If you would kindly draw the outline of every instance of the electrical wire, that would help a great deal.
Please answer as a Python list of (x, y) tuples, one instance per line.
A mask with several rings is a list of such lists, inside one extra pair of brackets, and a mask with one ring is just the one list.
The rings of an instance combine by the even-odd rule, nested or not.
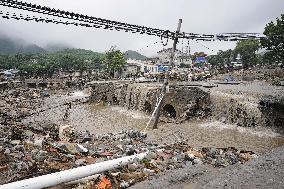
[[(0, 5), (12, 8), (43, 14), (51, 16), (63, 18), (82, 22), (86, 22), (88, 24), (92, 23), (90, 24), (96, 25), (97, 28), (101, 28), (105, 29), (121, 31), (136, 33), (151, 35), (163, 37), (169, 37), (174, 38), (176, 34), (174, 32), (170, 32), (170, 31), (147, 27), (130, 24), (99, 18), (75, 13), (52, 8), (24, 2), (12, 0), (0, 0)], [(166, 32), (167, 35), (163, 36)]]
[[(265, 38), (269, 39), (274, 38), (284, 37), (283, 35), (270, 35), (266, 36), (262, 34), (258, 33), (232, 33), (210, 34), (198, 34), (181, 32), (181, 33), (165, 30), (143, 26), (135, 25), (121, 22), (113, 21), (105, 19), (71, 12), (57, 9), (45, 6), (38, 5), (14, 0), (0, 0), (0, 6), (3, 6), (12, 8), (46, 15), (68, 20), (70, 21), (61, 21), (63, 20), (45, 18), (34, 16), (32, 17), (27, 15), (24, 19), (23, 15), (17, 16), (14, 12), (11, 17), (11, 13), (2, 16), (2, 18), (7, 19), (14, 18), (12, 19), (31, 21), (51, 23), (60, 24), (80, 26), (89, 27), (100, 28), (104, 29), (121, 31), (134, 33), (145, 34), (155, 36), (159, 36), (163, 45), (167, 46), (169, 39), (175, 39), (175, 38), (196, 40), (197, 41), (238, 41), (252, 39), (260, 40)], [(166, 44), (162, 39), (167, 39)]]

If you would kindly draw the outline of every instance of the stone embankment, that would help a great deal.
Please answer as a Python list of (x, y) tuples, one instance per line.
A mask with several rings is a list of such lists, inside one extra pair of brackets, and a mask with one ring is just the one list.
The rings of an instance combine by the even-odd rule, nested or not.
[[(236, 124), (245, 127), (254, 127), (261, 126), (274, 127), (283, 130), (284, 118), (284, 102), (283, 87), (268, 86), (259, 84), (243, 83), (239, 85), (215, 85), (208, 83), (194, 83), (180, 84), (178, 83), (174, 85), (170, 85), (162, 105), (162, 116), (167, 118), (166, 121), (176, 120), (177, 122), (192, 118), (212, 117), (214, 119), (219, 120), (225, 123)], [(86, 85), (91, 96), (91, 99), (95, 101), (103, 101), (113, 105), (118, 105), (133, 109), (151, 113), (154, 111), (157, 102), (157, 98), (160, 94), (161, 84), (155, 83), (136, 83), (116, 81), (108, 81), (106, 82), (93, 82)]]
[[(103, 101), (109, 103), (113, 105), (118, 105), (126, 107), (132, 109), (143, 111), (151, 114), (154, 110), (159, 97), (161, 88), (161, 84), (153, 83), (133, 83), (127, 82), (109, 81), (107, 82), (94, 82), (86, 84), (91, 95), (91, 99), (95, 101)], [(204, 117), (209, 115), (209, 93), (197, 87), (192, 86), (188, 86), (170, 85), (167, 93), (163, 101), (162, 106), (162, 115), (167, 118), (171, 119), (175, 119), (178, 121), (184, 120), (193, 117)]]

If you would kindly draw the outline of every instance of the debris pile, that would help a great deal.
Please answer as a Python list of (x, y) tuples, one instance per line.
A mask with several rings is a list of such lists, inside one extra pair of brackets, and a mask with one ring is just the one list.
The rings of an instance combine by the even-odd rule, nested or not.
[(9, 124), (12, 120), (12, 122), (28, 115), (32, 112), (37, 108), (41, 106), (43, 102), (43, 98), (48, 96), (48, 92), (43, 90), (36, 89), (20, 88), (16, 88), (18, 89), (13, 89), (5, 91), (2, 91), (0, 97), (0, 124)]
[(118, 133), (114, 133), (95, 135), (88, 132), (79, 132), (67, 125), (63, 126), (49, 125), (40, 130), (36, 128), (26, 128), (25, 132), (22, 132), (22, 140), (13, 140), (9, 138), (0, 138), (0, 176), (5, 183), (69, 169), (136, 154), (144, 152), (148, 152), (147, 156), (141, 161), (136, 161), (123, 167), (103, 173), (94, 179), (86, 182), (82, 185), (72, 185), (71, 188), (79, 188), (84, 186), (84, 188), (111, 188), (125, 188), (152, 177), (161, 172), (172, 169), (182, 168), (198, 164), (208, 164), (209, 166), (222, 167), (238, 163), (243, 163), (256, 156), (253, 152), (241, 151), (234, 148), (206, 148), (196, 149), (190, 146), (186, 141), (163, 145), (145, 142), (147, 135), (139, 131), (131, 130), (122, 131)]

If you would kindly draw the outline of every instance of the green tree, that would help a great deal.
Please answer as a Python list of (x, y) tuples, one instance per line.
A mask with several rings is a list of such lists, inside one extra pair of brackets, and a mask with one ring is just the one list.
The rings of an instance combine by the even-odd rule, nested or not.
[(281, 17), (276, 19), (276, 22), (271, 22), (266, 25), (264, 33), (264, 34), (268, 37), (261, 40), (261, 46), (266, 49), (270, 51), (265, 54), (265, 59), (272, 63), (278, 63), (276, 64), (282, 63), (283, 65), (284, 59), (284, 14), (282, 14)]
[(222, 68), (223, 68), (225, 64), (229, 63), (231, 60), (232, 62), (231, 58), (232, 54), (234, 57), (234, 51), (230, 49), (225, 51), (220, 51), (216, 54), (218, 55), (211, 55), (207, 57), (208, 61), (212, 66), (212, 67), (221, 69)]
[(260, 48), (260, 44), (258, 40), (253, 40), (254, 39), (250, 40), (246, 40), (237, 42), (237, 45), (235, 49), (235, 53), (241, 55), (244, 69), (246, 69), (255, 65), (258, 63), (258, 59), (256, 53), (256, 51)]
[(192, 67), (188, 64), (181, 63), (179, 67), (182, 68), (189, 68)]
[(208, 57), (206, 56), (208, 55), (203, 52), (195, 52), (192, 56), (193, 61), (194, 60), (198, 57)]
[(111, 47), (111, 49), (110, 50), (106, 52), (105, 57), (103, 62), (110, 77), (114, 77), (114, 73), (116, 72), (120, 72), (123, 66), (126, 62), (123, 53), (119, 50), (115, 49), (115, 47)]

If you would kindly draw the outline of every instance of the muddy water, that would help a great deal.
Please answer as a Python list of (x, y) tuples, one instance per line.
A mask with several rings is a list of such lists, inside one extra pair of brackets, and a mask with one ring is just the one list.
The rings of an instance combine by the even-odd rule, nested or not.
[[(238, 127), (235, 125), (229, 125), (213, 120), (193, 120), (195, 121), (185, 122), (180, 124), (170, 123), (160, 123), (158, 130), (154, 130), (148, 129), (148, 141), (151, 141), (159, 143), (169, 143), (178, 140), (187, 140), (194, 147), (204, 147), (208, 146), (221, 147), (234, 147), (245, 150), (251, 150), (258, 153), (264, 152), (276, 147), (284, 144), (284, 136), (281, 135), (274, 132), (268, 128), (250, 128)], [(127, 129), (132, 128), (142, 130), (145, 128), (150, 117), (142, 112), (127, 109), (122, 107), (110, 106), (106, 106), (95, 104), (80, 104), (73, 103), (68, 120), (63, 122), (63, 117), (65, 113), (65, 108), (64, 103), (71, 100), (80, 99), (84, 98), (84, 94), (80, 92), (76, 92), (71, 95), (67, 96), (58, 95), (52, 96), (46, 100), (43, 108), (56, 107), (37, 115), (26, 119), (25, 122), (51, 123), (62, 124), (69, 124), (80, 130), (88, 130), (95, 134), (117, 132), (123, 129)]]

